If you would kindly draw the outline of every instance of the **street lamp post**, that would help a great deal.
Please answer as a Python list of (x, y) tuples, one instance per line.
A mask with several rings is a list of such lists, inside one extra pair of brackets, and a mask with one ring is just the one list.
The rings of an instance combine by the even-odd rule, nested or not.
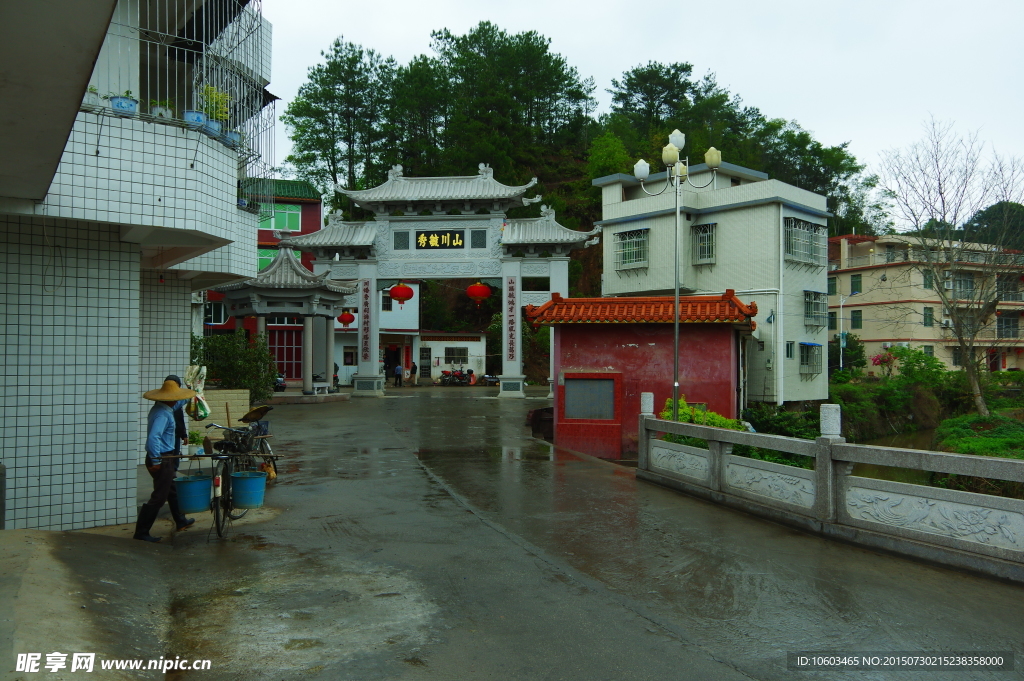
[(688, 174), (688, 158), (680, 159), (680, 151), (685, 144), (685, 135), (676, 129), (669, 136), (669, 143), (662, 150), (662, 160), (666, 168), (666, 185), (662, 190), (656, 193), (649, 192), (643, 184), (650, 174), (650, 165), (641, 158), (634, 166), (634, 175), (640, 183), (641, 189), (647, 194), (653, 196), (662, 195), (671, 185), (675, 192), (675, 217), (673, 285), (674, 297), (673, 392), (673, 420), (679, 421), (679, 344), (680, 294), (679, 295), (681, 189), (684, 182), (697, 189), (702, 189), (709, 186), (715, 181), (718, 168), (721, 164), (721, 152), (713, 147), (709, 148), (705, 155), (705, 162), (712, 171), (712, 178), (705, 185), (696, 185), (690, 182)]
[(844, 358), (845, 340), (843, 334), (843, 306), (849, 298), (857, 294), (857, 292), (853, 292), (847, 296), (840, 295), (839, 298), (839, 343), (839, 370), (843, 370), (844, 364)]

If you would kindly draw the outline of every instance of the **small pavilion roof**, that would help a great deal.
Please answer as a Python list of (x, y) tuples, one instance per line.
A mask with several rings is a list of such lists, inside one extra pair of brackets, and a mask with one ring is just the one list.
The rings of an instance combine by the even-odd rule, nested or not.
[[(535, 327), (541, 325), (595, 323), (672, 323), (674, 319), (674, 298), (670, 296), (625, 298), (564, 298), (553, 292), (551, 300), (539, 306), (525, 306), (525, 316)], [(734, 290), (729, 289), (721, 296), (680, 296), (680, 323), (729, 323), (749, 324), (751, 329), (756, 328), (756, 324), (751, 318), (757, 314), (756, 301), (745, 305), (736, 296)]]
[(402, 166), (397, 165), (388, 172), (388, 181), (376, 187), (364, 190), (348, 190), (338, 187), (337, 191), (349, 197), (359, 205), (366, 203), (394, 203), (472, 201), (504, 201), (520, 199), (525, 192), (537, 184), (537, 178), (522, 186), (508, 186), (496, 181), (491, 168), (480, 163), (480, 174), (473, 176), (428, 177), (404, 177)]
[(332, 292), (347, 295), (355, 293), (357, 289), (356, 282), (328, 279), (330, 271), (317, 275), (307, 270), (288, 248), (280, 249), (273, 261), (254, 278), (224, 285), (214, 289), (223, 292), (249, 288), (294, 289), (313, 289), (322, 288)]
[(308, 248), (324, 248), (339, 247), (372, 246), (376, 238), (377, 223), (369, 222), (352, 222), (330, 221), (328, 225), (322, 229), (308, 234), (288, 237), (281, 240), (280, 245), (285, 247)]
[(503, 245), (534, 244), (569, 244), (582, 242), (602, 231), (600, 225), (587, 233), (567, 228), (556, 222), (554, 215), (554, 211), (546, 206), (542, 206), (542, 215), (538, 218), (529, 218), (508, 220), (502, 236)]

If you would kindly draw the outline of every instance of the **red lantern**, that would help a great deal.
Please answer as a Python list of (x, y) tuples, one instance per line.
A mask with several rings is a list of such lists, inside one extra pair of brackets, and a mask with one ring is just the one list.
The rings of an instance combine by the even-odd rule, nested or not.
[(414, 292), (412, 288), (403, 283), (399, 283), (391, 288), (389, 292), (391, 299), (397, 301), (401, 307), (405, 302), (413, 298)]
[(467, 296), (476, 303), (477, 308), (480, 308), (482, 301), (490, 297), (491, 293), (490, 287), (479, 282), (477, 282), (466, 289)]
[(338, 321), (343, 324), (343, 326), (347, 328), (349, 325), (355, 321), (355, 317), (350, 311), (345, 311), (338, 317)]

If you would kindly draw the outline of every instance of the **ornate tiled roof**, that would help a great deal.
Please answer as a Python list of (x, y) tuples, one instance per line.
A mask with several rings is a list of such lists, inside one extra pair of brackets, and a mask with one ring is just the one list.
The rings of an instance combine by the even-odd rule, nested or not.
[[(674, 301), (672, 296), (625, 298), (563, 298), (555, 292), (551, 300), (539, 306), (526, 306), (525, 311), (526, 318), (535, 326), (547, 324), (593, 323), (672, 323), (674, 319)], [(757, 306), (755, 302), (744, 304), (736, 297), (734, 290), (727, 290), (722, 296), (680, 296), (680, 323), (750, 323), (751, 330), (757, 325), (750, 318), (757, 314)]]
[(472, 201), (490, 200), (501, 201), (521, 199), (523, 194), (538, 182), (534, 177), (528, 184), (520, 186), (507, 186), (494, 180), (492, 169), (480, 163), (480, 173), (474, 176), (430, 177), (404, 177), (402, 166), (397, 165), (388, 172), (388, 181), (376, 187), (364, 190), (348, 190), (338, 187), (337, 191), (349, 197), (359, 205), (370, 203), (386, 203)]
[(288, 237), (279, 242), (282, 246), (299, 248), (373, 246), (376, 236), (377, 224), (372, 222), (340, 222), (330, 221), (325, 228), (308, 234)]
[(280, 249), (273, 261), (254, 278), (221, 286), (215, 289), (223, 292), (248, 288), (305, 289), (323, 288), (329, 291), (348, 295), (356, 292), (357, 286), (355, 281), (328, 280), (330, 272), (325, 272), (319, 275), (314, 274), (303, 266), (290, 249)]
[(603, 229), (599, 226), (588, 232), (579, 231), (566, 228), (555, 221), (554, 211), (546, 206), (542, 206), (542, 215), (538, 218), (508, 220), (502, 235), (502, 241), (503, 245), (524, 244), (567, 244), (585, 241), (599, 233)]

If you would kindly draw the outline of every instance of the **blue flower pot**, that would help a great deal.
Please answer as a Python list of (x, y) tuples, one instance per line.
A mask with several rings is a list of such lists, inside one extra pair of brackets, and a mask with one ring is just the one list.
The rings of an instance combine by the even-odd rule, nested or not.
[(203, 127), (207, 123), (207, 118), (204, 112), (192, 110), (186, 110), (183, 115), (184, 120), (189, 127), (198, 129)]
[(224, 136), (224, 140), (225, 144), (231, 148), (237, 148), (241, 143), (242, 136), (240, 132), (236, 131), (227, 131)]
[(221, 122), (215, 120), (207, 119), (205, 123), (203, 131), (207, 134), (213, 137), (219, 137), (221, 132)]
[(122, 116), (131, 116), (138, 113), (138, 101), (132, 98), (120, 96), (109, 97), (111, 109), (114, 114)]

